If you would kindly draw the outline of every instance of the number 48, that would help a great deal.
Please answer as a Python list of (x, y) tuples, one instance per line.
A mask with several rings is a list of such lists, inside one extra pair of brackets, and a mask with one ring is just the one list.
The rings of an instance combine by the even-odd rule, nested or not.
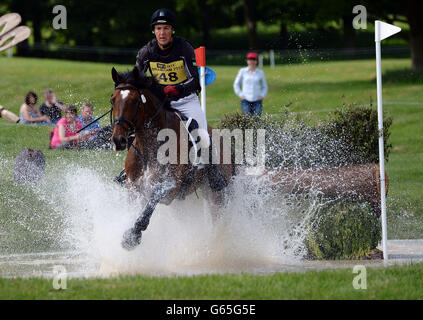
[(169, 82), (168, 81), (172, 82), (176, 82), (178, 79), (176, 72), (172, 72), (168, 73), (167, 77), (166, 78), (166, 73), (161, 73), (159, 77), (159, 79), (165, 82)]

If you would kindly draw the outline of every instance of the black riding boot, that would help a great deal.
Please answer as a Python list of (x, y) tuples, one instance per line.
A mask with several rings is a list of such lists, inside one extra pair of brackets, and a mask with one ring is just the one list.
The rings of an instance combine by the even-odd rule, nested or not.
[(218, 165), (212, 163), (212, 158), (213, 153), (217, 153), (217, 151), (210, 138), (209, 157), (209, 164), (207, 164), (205, 169), (207, 173), (210, 187), (214, 191), (220, 191), (225, 188), (228, 184), (226, 179), (220, 171)]
[(213, 191), (220, 191), (226, 187), (227, 186), (227, 182), (225, 177), (223, 176), (218, 167), (218, 165), (214, 164), (209, 164), (205, 167), (208, 177), (210, 186)]

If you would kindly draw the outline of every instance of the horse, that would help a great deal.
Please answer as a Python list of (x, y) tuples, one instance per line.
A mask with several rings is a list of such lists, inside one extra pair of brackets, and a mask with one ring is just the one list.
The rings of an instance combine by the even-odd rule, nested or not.
[[(218, 216), (218, 210), (225, 200), (225, 189), (218, 191), (212, 191), (206, 182), (205, 170), (190, 163), (181, 162), (181, 154), (185, 149), (181, 142), (186, 140), (181, 139), (181, 116), (171, 109), (168, 99), (159, 91), (155, 78), (147, 76), (134, 67), (132, 71), (124, 73), (119, 73), (112, 67), (112, 76), (115, 86), (115, 90), (110, 99), (114, 124), (112, 139), (117, 151), (128, 150), (125, 161), (126, 181), (126, 187), (132, 192), (143, 195), (146, 200), (146, 204), (133, 226), (124, 233), (122, 243), (123, 249), (132, 250), (141, 243), (142, 232), (147, 229), (152, 215), (158, 203), (169, 205), (176, 199), (183, 199), (200, 188), (214, 211), (214, 217)], [(165, 142), (158, 139), (159, 132), (164, 129), (173, 130), (176, 134), (176, 163), (163, 163), (158, 157), (159, 149)], [(220, 155), (219, 169), (229, 184), (234, 173), (234, 167), (230, 164), (223, 164), (223, 155)], [(208, 133), (211, 134), (212, 127), (208, 126)], [(135, 133), (135, 138), (131, 143), (131, 138)]]

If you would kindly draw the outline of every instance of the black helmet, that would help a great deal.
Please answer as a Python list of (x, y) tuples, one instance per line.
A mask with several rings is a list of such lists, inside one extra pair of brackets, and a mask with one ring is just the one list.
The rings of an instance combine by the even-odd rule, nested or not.
[(165, 8), (161, 8), (163, 9), (159, 9), (154, 12), (151, 18), (151, 26), (153, 29), (155, 25), (160, 24), (168, 24), (172, 26), (174, 29), (176, 26), (176, 17), (174, 13), (170, 10)]

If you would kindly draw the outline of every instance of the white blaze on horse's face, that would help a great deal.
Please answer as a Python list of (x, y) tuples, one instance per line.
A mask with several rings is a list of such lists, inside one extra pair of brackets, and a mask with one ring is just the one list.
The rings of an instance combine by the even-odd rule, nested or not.
[(123, 101), (129, 94), (130, 90), (122, 90), (120, 91)]

